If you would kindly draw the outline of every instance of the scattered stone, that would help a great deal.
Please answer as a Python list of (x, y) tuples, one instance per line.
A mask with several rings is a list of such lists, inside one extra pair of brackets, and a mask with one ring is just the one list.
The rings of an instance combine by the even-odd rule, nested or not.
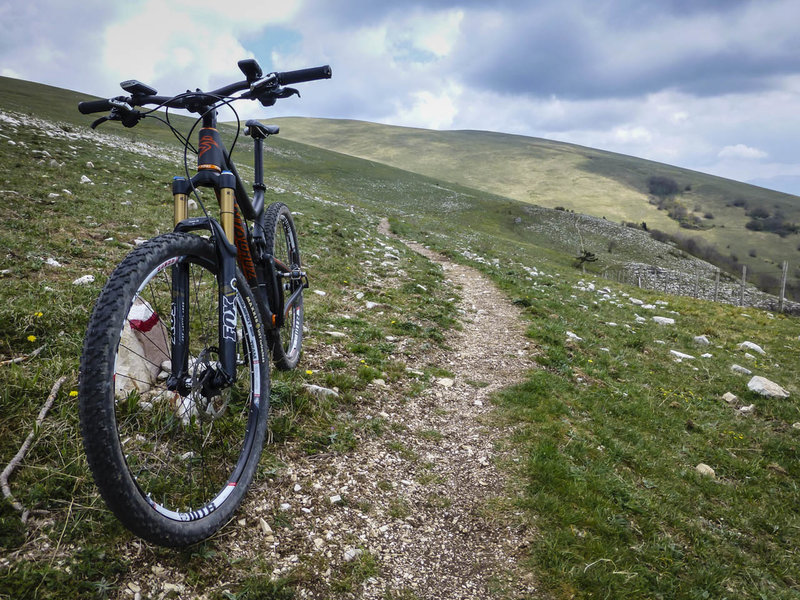
[(792, 426), (795, 430), (796, 429), (800, 430), (800, 422), (797, 422), (792, 425)]
[(313, 290), (313, 293), (320, 296), (324, 296), (323, 297), (327, 295), (325, 291), (319, 290)]
[(138, 237), (133, 240), (135, 246), (139, 246), (143, 244), (148, 241), (147, 239)]
[(61, 263), (60, 263), (56, 260), (52, 258), (48, 258), (45, 260), (45, 264), (46, 264), (53, 267), (62, 267)]
[(285, 511), (287, 511), (291, 509), (291, 505), (287, 503), (282, 503), (280, 506), (280, 510)]
[(705, 353), (700, 356), (703, 358), (712, 358), (713, 356), (713, 355), (709, 353)]
[(344, 556), (344, 562), (351, 562), (363, 554), (363, 549), (356, 549), (350, 548), (345, 551)]
[(658, 324), (663, 325), (673, 325), (675, 324), (675, 320), (671, 318), (658, 316), (655, 316), (651, 318), (654, 321)]
[(455, 383), (453, 379), (451, 378), (437, 378), (436, 380), (436, 384), (443, 387), (448, 388), (453, 387), (454, 383)]
[(311, 384), (304, 384), (303, 387), (313, 396), (321, 400), (330, 397), (338, 398), (339, 394), (335, 390)]
[(341, 332), (335, 331), (326, 331), (325, 333), (330, 336), (336, 338), (342, 338), (346, 337), (346, 334)]
[(766, 353), (760, 346), (754, 343), (746, 341), (738, 345), (739, 350), (749, 349), (762, 355), (765, 355)]
[(380, 305), (379, 304), (379, 303), (371, 301), (367, 301), (366, 304), (366, 308), (368, 309), (372, 309)]
[(676, 357), (678, 361), (681, 361), (685, 359), (687, 360), (691, 360), (695, 358), (694, 356), (679, 352), (674, 350), (670, 350), (670, 353)]
[(710, 345), (710, 341), (708, 339), (705, 335), (702, 335), (694, 337), (694, 342), (699, 345)]
[(704, 463), (699, 463), (696, 467), (696, 471), (701, 475), (709, 477), (713, 479), (715, 478), (715, 472), (713, 468), (708, 465)]
[(641, 300), (632, 297), (628, 300), (633, 304), (639, 306), (645, 305), (643, 304), (645, 303)]
[(89, 161), (86, 163), (86, 167), (89, 168), (94, 168), (94, 166), (93, 162)]
[(742, 414), (747, 414), (752, 413), (755, 409), (755, 403), (750, 405), (739, 408), (739, 412)]
[(332, 504), (336, 504), (342, 502), (342, 497), (339, 495), (335, 495), (330, 497), (330, 501)]
[(196, 200), (190, 198), (187, 205), (189, 210), (194, 210), (198, 208), (198, 204)]
[(736, 403), (738, 401), (738, 397), (732, 393), (730, 392), (726, 392), (722, 397), (723, 400), (730, 404)]
[(91, 283), (94, 282), (95, 278), (93, 275), (85, 275), (73, 281), (73, 285), (86, 285)]
[(752, 371), (741, 366), (737, 364), (733, 364), (731, 367), (731, 371), (747, 375), (752, 375)]
[(320, 548), (321, 550), (324, 545), (324, 540), (321, 538), (315, 538), (313, 541), (315, 548), (319, 550)]
[(387, 387), (385, 380), (379, 378), (371, 380), (371, 384), (377, 387)]
[(763, 396), (777, 398), (789, 398), (789, 392), (776, 383), (763, 377), (755, 376), (748, 382), (748, 389), (757, 393)]
[(567, 331), (566, 334), (568, 339), (574, 341), (578, 342), (583, 341), (583, 338), (582, 338), (578, 336), (574, 333), (570, 331)]
[(82, 175), (80, 181), (80, 183), (85, 184), (93, 184), (92, 180), (87, 176), (86, 175)]

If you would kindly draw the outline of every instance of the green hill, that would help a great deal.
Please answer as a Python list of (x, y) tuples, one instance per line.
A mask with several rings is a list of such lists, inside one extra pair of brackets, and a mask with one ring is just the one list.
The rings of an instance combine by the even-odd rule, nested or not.
[[(0, 291), (0, 467), (9, 464), (32, 429), (34, 444), (8, 481), (14, 499), (31, 514), (26, 523), (5, 493), (0, 498), (0, 598), (208, 597), (355, 598), (377, 590), (383, 598), (422, 598), (426, 591), (386, 577), (407, 542), (430, 526), (419, 515), (434, 512), (457, 528), (451, 543), (484, 542), (474, 524), (485, 521), (503, 544), (511, 527), (524, 542), (508, 549), (518, 560), (519, 578), (550, 598), (796, 598), (800, 587), (798, 489), (800, 321), (792, 316), (667, 294), (603, 278), (600, 273), (642, 263), (644, 273), (666, 268), (695, 273), (710, 266), (639, 230), (596, 217), (546, 208), (441, 177), (447, 168), (455, 179), (457, 160), (448, 157), (447, 135), (422, 131), (433, 146), (426, 160), (441, 160), (441, 171), (426, 175), (288, 139), (312, 121), (283, 121), (282, 135), (270, 140), (266, 163), (268, 201), (285, 201), (294, 213), (312, 288), (305, 301), (307, 330), (301, 369), (272, 373), (270, 436), (252, 490), (234, 520), (212, 539), (182, 551), (155, 548), (136, 539), (105, 509), (86, 466), (78, 420), (78, 366), (89, 314), (107, 277), (139, 241), (172, 229), (171, 177), (184, 171), (182, 148), (164, 130), (147, 123), (130, 131), (111, 124), (93, 132), (75, 107), (82, 94), (0, 78)], [(503, 472), (505, 484), (487, 480), (488, 500), (466, 515), (457, 494), (443, 495), (443, 481), (461, 481), (434, 457), (413, 450), (418, 439), (435, 445), (447, 433), (396, 419), (385, 403), (388, 393), (446, 422), (454, 411), (428, 408), (457, 360), (446, 334), (469, 320), (487, 320), (504, 349), (475, 359), (518, 368), (521, 356), (537, 364), (521, 384), (497, 394), (481, 408), (477, 423), (503, 438), (490, 458), (473, 451), (471, 438), (451, 434), (464, 464), (480, 473), (487, 460)], [(467, 307), (447, 270), (380, 232), (384, 216), (395, 232), (481, 272), (518, 307), (530, 344), (514, 348), (478, 300)], [(603, 165), (616, 159), (598, 153), (589, 171), (573, 149), (543, 142), (538, 155), (556, 172), (571, 172), (634, 197), (647, 163), (632, 161), (627, 172)], [(744, 367), (785, 387), (790, 397), (763, 397), (749, 389)], [(340, 138), (381, 145), (383, 126), (341, 126)], [(699, 194), (706, 182), (661, 165), (655, 174), (693, 186), (679, 195)], [(452, 387), (463, 392), (509, 382), (457, 377)], [(65, 381), (42, 425), (35, 425), (42, 404), (59, 378)], [(490, 139), (499, 165), (505, 136), (462, 132), (463, 140)], [(584, 274), (572, 263), (582, 247), (597, 255)], [(237, 148), (243, 178), (251, 178), (247, 138)], [(313, 396), (307, 385), (338, 389), (338, 398)], [(361, 452), (376, 471), (363, 472), (348, 460)], [(372, 487), (387, 507), (358, 495), (360, 485)], [(497, 598), (518, 598), (493, 576)], [(388, 463), (404, 468), (409, 479), (386, 475)], [(648, 223), (664, 214), (645, 205)], [(475, 553), (474, 570), (487, 569), (483, 556)], [(425, 148), (409, 131), (408, 147)], [(96, 278), (85, 286), (73, 283), (87, 274)], [(234, 136), (230, 125), (220, 127), (227, 141)], [(530, 142), (515, 139), (517, 155)]]
[[(689, 170), (624, 155), (544, 139), (480, 131), (433, 131), (346, 120), (283, 118), (272, 121), (284, 125), (284, 135), (291, 139), (429, 176), (441, 182), (456, 183), (497, 195), (549, 208), (557, 207), (618, 222), (646, 223), (648, 228), (697, 239), (748, 266), (749, 273), (778, 278), (783, 260), (791, 263), (790, 282), (800, 286), (800, 237), (795, 233), (784, 235), (747, 229), (749, 222), (760, 223), (766, 219), (754, 219), (749, 215), (757, 208), (770, 218), (777, 217), (790, 226), (800, 224), (800, 198), (787, 194)], [(652, 177), (674, 182), (677, 191), (658, 208), (659, 198), (650, 193)]]

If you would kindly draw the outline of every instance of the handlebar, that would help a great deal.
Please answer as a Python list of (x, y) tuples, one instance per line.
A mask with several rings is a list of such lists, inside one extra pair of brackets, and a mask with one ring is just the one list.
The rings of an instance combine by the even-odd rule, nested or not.
[(323, 66), (284, 72), (275, 74), (279, 85), (288, 85), (311, 81), (331, 78), (332, 72), (329, 65)]
[(241, 91), (248, 90), (236, 99), (260, 100), (265, 106), (274, 103), (275, 99), (285, 97), (296, 91), (289, 89), (284, 90), (279, 86), (330, 78), (333, 74), (329, 65), (284, 72), (274, 72), (254, 82), (248, 81), (239, 81), (210, 92), (188, 92), (173, 96), (163, 96), (135, 93), (131, 96), (119, 96), (115, 98), (79, 102), (78, 108), (82, 115), (117, 110), (124, 112), (131, 112), (135, 106), (155, 105), (188, 110), (192, 112), (202, 112), (219, 101)]

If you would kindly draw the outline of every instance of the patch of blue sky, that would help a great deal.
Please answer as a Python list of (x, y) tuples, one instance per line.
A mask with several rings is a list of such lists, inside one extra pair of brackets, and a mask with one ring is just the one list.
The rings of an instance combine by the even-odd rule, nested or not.
[(299, 47), (302, 37), (297, 31), (277, 26), (267, 26), (258, 33), (249, 35), (240, 39), (240, 43), (248, 50), (252, 51), (265, 73), (285, 69), (286, 65), (272, 65), (272, 58), (273, 52), (286, 55), (291, 53)]

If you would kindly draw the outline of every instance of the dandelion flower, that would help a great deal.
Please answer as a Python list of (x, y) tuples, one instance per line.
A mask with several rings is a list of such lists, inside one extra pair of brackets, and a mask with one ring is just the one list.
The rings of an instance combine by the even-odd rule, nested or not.
[(35, 342), (37, 338), (33, 335), (29, 335), (27, 338), (28, 341), (31, 342)]
[(34, 313), (34, 317), (39, 318), (43, 316), (43, 312), (39, 311), (39, 312)]
[(73, 390), (69, 392), (69, 396), (72, 397), (76, 397), (78, 396), (78, 392), (75, 390)]
[(306, 374), (308, 375), (312, 375), (313, 373), (313, 371), (311, 370), (306, 370)]

